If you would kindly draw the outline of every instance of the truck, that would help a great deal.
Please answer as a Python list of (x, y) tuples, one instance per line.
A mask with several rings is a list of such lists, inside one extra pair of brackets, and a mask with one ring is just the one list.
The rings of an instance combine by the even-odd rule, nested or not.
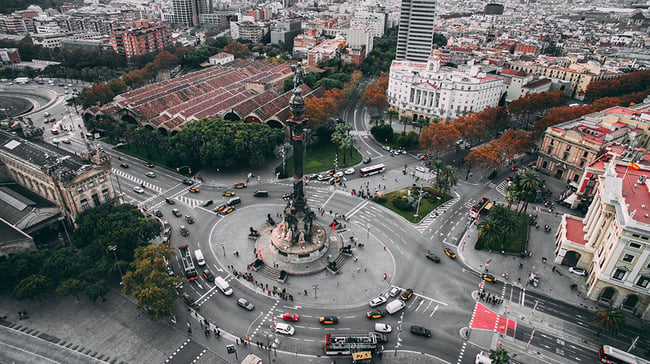
[(19, 77), (14, 80), (15, 84), (28, 84), (30, 82), (30, 78), (26, 77)]

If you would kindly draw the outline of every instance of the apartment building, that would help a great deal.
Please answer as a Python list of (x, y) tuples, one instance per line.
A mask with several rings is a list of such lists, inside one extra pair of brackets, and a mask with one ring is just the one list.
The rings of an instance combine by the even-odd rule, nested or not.
[(132, 57), (160, 51), (171, 45), (171, 31), (169, 25), (164, 23), (149, 21), (139, 21), (121, 28), (116, 29), (112, 32), (110, 41), (112, 47), (115, 52), (126, 56), (128, 59)]

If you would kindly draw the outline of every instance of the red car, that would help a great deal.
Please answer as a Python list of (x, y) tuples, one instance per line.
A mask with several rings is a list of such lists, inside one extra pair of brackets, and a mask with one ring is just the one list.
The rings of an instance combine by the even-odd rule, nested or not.
[(294, 322), (298, 321), (299, 317), (297, 314), (289, 313), (285, 313), (282, 317), (283, 320), (288, 321), (292, 321)]
[(146, 162), (144, 165), (145, 167), (152, 168), (154, 167), (154, 164), (150, 162)]

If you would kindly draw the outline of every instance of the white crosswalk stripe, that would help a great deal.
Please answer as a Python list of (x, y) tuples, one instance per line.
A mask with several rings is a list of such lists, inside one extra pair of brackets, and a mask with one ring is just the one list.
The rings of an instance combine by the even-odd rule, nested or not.
[(127, 179), (128, 180), (134, 182), (139, 185), (144, 185), (145, 188), (160, 193), (163, 191), (160, 187), (156, 186), (145, 180), (140, 179), (136, 177), (126, 173), (124, 171), (113, 168), (112, 170), (115, 175), (119, 178)]
[(448, 201), (429, 213), (419, 224), (415, 226), (415, 229), (421, 233), (423, 233), (436, 219), (440, 215), (444, 214), (449, 208), (457, 203), (460, 199), (460, 195), (456, 192), (454, 192), (455, 197)]
[(508, 184), (508, 181), (503, 181), (503, 182), (496, 186), (496, 191), (500, 194), (505, 196)]

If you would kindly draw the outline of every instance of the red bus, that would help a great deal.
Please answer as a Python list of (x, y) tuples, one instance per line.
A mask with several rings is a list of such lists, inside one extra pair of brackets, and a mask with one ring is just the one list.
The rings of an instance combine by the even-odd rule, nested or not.
[(645, 360), (632, 354), (616, 348), (607, 345), (603, 345), (600, 349), (598, 353), (599, 361), (603, 363), (614, 364), (650, 364), (650, 361)]
[(488, 213), (492, 206), (492, 204), (488, 198), (484, 197), (472, 207), (470, 211), (470, 218), (475, 219), (476, 219), (483, 213)]

